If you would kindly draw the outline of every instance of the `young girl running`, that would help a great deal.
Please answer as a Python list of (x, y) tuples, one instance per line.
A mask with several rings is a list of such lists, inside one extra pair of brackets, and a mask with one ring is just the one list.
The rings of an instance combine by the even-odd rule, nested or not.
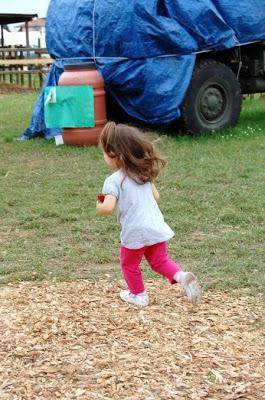
[(103, 203), (98, 202), (96, 208), (99, 215), (110, 215), (116, 207), (118, 221), (121, 226), (121, 235), (120, 258), (121, 267), (128, 289), (120, 291), (120, 296), (123, 301), (136, 305), (143, 306), (148, 305), (149, 299), (145, 289), (140, 266), (141, 261), (144, 256), (152, 269), (167, 278), (173, 284), (177, 282), (182, 286), (189, 300), (195, 304), (201, 301), (201, 291), (194, 275), (190, 272), (185, 272), (167, 255), (167, 241), (175, 235), (170, 227), (166, 224), (157, 203), (159, 199), (159, 194), (153, 182), (159, 174), (161, 168), (165, 166), (165, 161), (157, 155), (152, 144), (137, 129), (125, 125), (108, 122), (100, 135), (100, 145), (103, 151), (105, 161), (115, 172), (105, 180), (102, 191), (105, 196)]

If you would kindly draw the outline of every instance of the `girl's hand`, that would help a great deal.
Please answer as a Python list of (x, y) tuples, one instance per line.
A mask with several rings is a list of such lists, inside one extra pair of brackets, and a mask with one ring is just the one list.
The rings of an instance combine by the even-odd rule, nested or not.
[(107, 195), (103, 197), (105, 198), (104, 199), (102, 204), (98, 199), (97, 203), (96, 208), (98, 214), (101, 215), (110, 215), (113, 211), (116, 205), (117, 200), (115, 196), (111, 195)]

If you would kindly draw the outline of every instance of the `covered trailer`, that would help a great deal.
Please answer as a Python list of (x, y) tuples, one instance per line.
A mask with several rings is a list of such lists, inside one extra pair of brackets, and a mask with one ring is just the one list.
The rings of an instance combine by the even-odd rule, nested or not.
[[(153, 124), (164, 124), (182, 118), (188, 132), (197, 133), (235, 126), (240, 115), (242, 94), (265, 92), (265, 0), (184, 0), (130, 0), (51, 0), (48, 10), (46, 28), (46, 41), (49, 54), (55, 60), (44, 86), (56, 85), (65, 64), (85, 62), (93, 60), (104, 78), (106, 91), (109, 97), (115, 100), (126, 114), (138, 120)], [(34, 109), (30, 126), (22, 135), (21, 140), (42, 134), (47, 138), (60, 134), (59, 130), (45, 128), (43, 113), (43, 87)]]

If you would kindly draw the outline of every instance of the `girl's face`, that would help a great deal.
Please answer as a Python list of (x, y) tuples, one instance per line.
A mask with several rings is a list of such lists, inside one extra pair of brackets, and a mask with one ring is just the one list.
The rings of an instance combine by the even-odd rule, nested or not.
[(118, 167), (117, 162), (117, 160), (118, 162), (117, 157), (110, 157), (107, 153), (103, 152), (103, 156), (105, 161), (107, 165), (111, 167), (113, 169), (117, 169)]

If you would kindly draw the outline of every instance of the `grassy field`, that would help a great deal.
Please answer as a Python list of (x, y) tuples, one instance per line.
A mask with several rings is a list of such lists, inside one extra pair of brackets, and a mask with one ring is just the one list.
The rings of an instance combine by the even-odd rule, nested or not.
[[(15, 140), (28, 125), (36, 94), (0, 95), (0, 280), (0, 284), (28, 280), (71, 280), (79, 278), (94, 279), (101, 277), (108, 279), (119, 277), (118, 259), (119, 229), (114, 216), (103, 218), (95, 214), (95, 198), (100, 191), (105, 176), (110, 173), (103, 161), (100, 150), (95, 147), (78, 148), (54, 145), (54, 141), (48, 141), (39, 138), (21, 143)], [(264, 167), (265, 141), (265, 102), (246, 99), (244, 103), (239, 125), (235, 129), (195, 138), (184, 136), (168, 136), (154, 132), (149, 132), (161, 154), (165, 156), (168, 163), (157, 183), (161, 197), (160, 205), (166, 219), (176, 234), (169, 244), (170, 254), (186, 269), (190, 269), (198, 275), (204, 288), (238, 289), (247, 288), (253, 293), (264, 291), (265, 279), (264, 269), (265, 263), (265, 171)], [(156, 276), (144, 265), (145, 274), (150, 277)]]

